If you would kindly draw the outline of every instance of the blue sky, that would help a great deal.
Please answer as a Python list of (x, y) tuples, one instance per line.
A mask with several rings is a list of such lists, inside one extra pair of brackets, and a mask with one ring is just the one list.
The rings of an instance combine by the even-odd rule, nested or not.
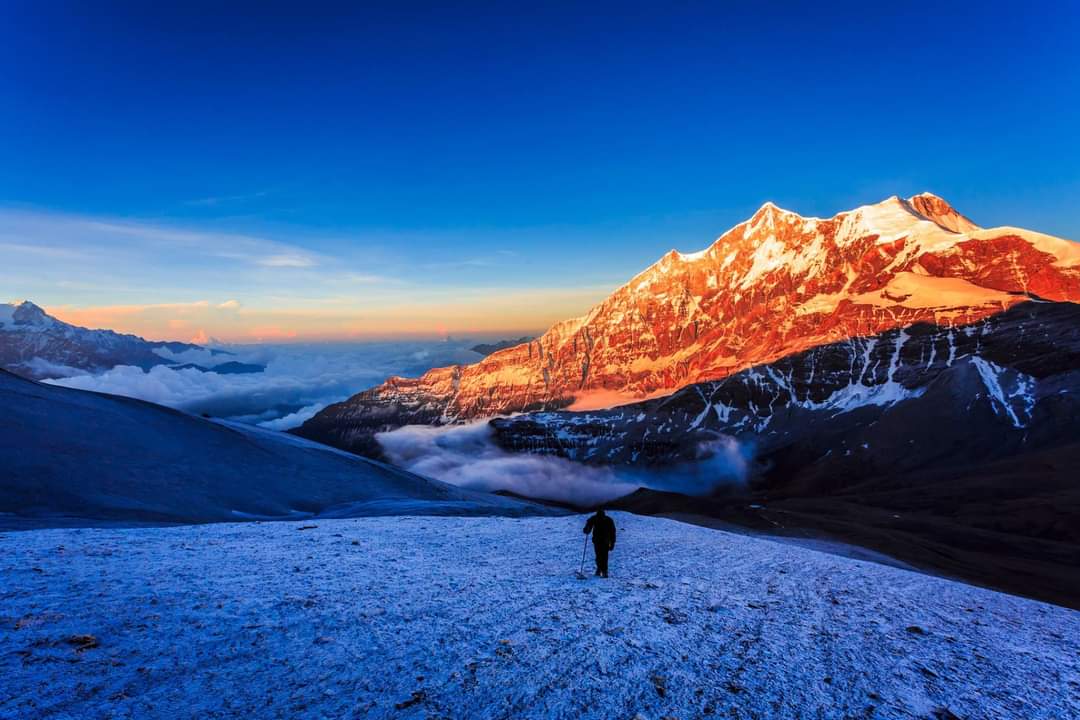
[[(317, 336), (531, 331), (584, 308), (671, 248), (697, 251), (768, 199), (801, 213), (824, 216), (891, 195), (933, 190), (983, 225), (1014, 224), (1080, 239), (1080, 6), (1070, 3), (904, 5), (759, 3), (748, 9), (713, 3), (384, 4), (64, 3), (8, 2), (0, 10), (0, 248), (0, 281), (6, 292), (160, 337), (205, 325), (234, 337)], [(172, 307), (189, 308), (193, 322), (170, 327)], [(232, 303), (229, 322), (199, 311)]]

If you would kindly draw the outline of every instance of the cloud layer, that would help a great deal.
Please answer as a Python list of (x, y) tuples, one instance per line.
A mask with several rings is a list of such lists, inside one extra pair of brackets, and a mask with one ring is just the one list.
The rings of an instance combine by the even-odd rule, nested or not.
[(434, 366), (476, 361), (480, 356), (466, 349), (466, 342), (409, 342), (245, 346), (232, 348), (234, 355), (213, 355), (204, 349), (177, 354), (162, 350), (161, 354), (178, 363), (194, 363), (206, 367), (226, 361), (263, 364), (266, 372), (246, 374), (220, 374), (191, 368), (178, 370), (164, 365), (145, 371), (133, 366), (119, 366), (99, 375), (81, 374), (49, 381), (57, 385), (133, 397), (195, 413), (202, 413), (282, 430), (297, 426), (327, 404), (344, 399), (393, 375), (415, 376)]
[(409, 426), (376, 436), (378, 441), (393, 463), (413, 472), (467, 488), (491, 492), (505, 490), (529, 497), (585, 505), (605, 502), (634, 491), (638, 486), (620, 482), (610, 469), (586, 466), (563, 459), (547, 456), (509, 453), (496, 446), (492, 439), (492, 431), (485, 420), (469, 424), (445, 427)]
[(497, 446), (487, 421), (440, 427), (409, 426), (376, 435), (377, 440), (392, 462), (413, 472), (467, 488), (492, 492), (502, 490), (533, 498), (563, 502), (586, 508), (610, 501), (642, 487), (705, 496), (718, 488), (745, 481), (751, 454), (750, 448), (727, 436), (699, 446), (698, 461), (662, 469), (617, 468), (587, 465), (552, 456), (508, 452)]

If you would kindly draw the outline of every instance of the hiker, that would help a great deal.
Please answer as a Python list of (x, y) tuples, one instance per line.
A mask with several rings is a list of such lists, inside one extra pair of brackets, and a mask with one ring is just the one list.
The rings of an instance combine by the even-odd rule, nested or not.
[(602, 507), (591, 517), (587, 521), (583, 531), (586, 535), (592, 532), (592, 541), (594, 546), (596, 566), (596, 576), (608, 578), (608, 553), (614, 549), (616, 538), (616, 528), (612, 519), (606, 515)]

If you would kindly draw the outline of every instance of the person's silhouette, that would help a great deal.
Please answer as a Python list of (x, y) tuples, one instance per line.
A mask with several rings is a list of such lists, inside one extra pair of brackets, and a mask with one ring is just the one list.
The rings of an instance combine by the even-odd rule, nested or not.
[(598, 509), (595, 515), (588, 519), (583, 531), (586, 535), (592, 531), (592, 541), (594, 546), (596, 565), (596, 575), (604, 578), (608, 578), (608, 553), (614, 549), (616, 538), (616, 528), (612, 519), (606, 515), (604, 509)]

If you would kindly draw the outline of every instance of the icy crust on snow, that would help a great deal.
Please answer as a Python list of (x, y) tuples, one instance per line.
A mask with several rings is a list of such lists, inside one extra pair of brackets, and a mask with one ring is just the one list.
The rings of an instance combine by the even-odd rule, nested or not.
[(666, 520), (614, 514), (620, 535), (607, 581), (573, 579), (581, 551), (581, 517), (539, 519), (392, 518), (127, 530), (48, 530), (0, 535), (0, 718), (308, 717), (313, 718), (630, 718), (634, 717), (887, 718), (944, 717), (1053, 720), (1080, 716), (1080, 613), (904, 570)]

